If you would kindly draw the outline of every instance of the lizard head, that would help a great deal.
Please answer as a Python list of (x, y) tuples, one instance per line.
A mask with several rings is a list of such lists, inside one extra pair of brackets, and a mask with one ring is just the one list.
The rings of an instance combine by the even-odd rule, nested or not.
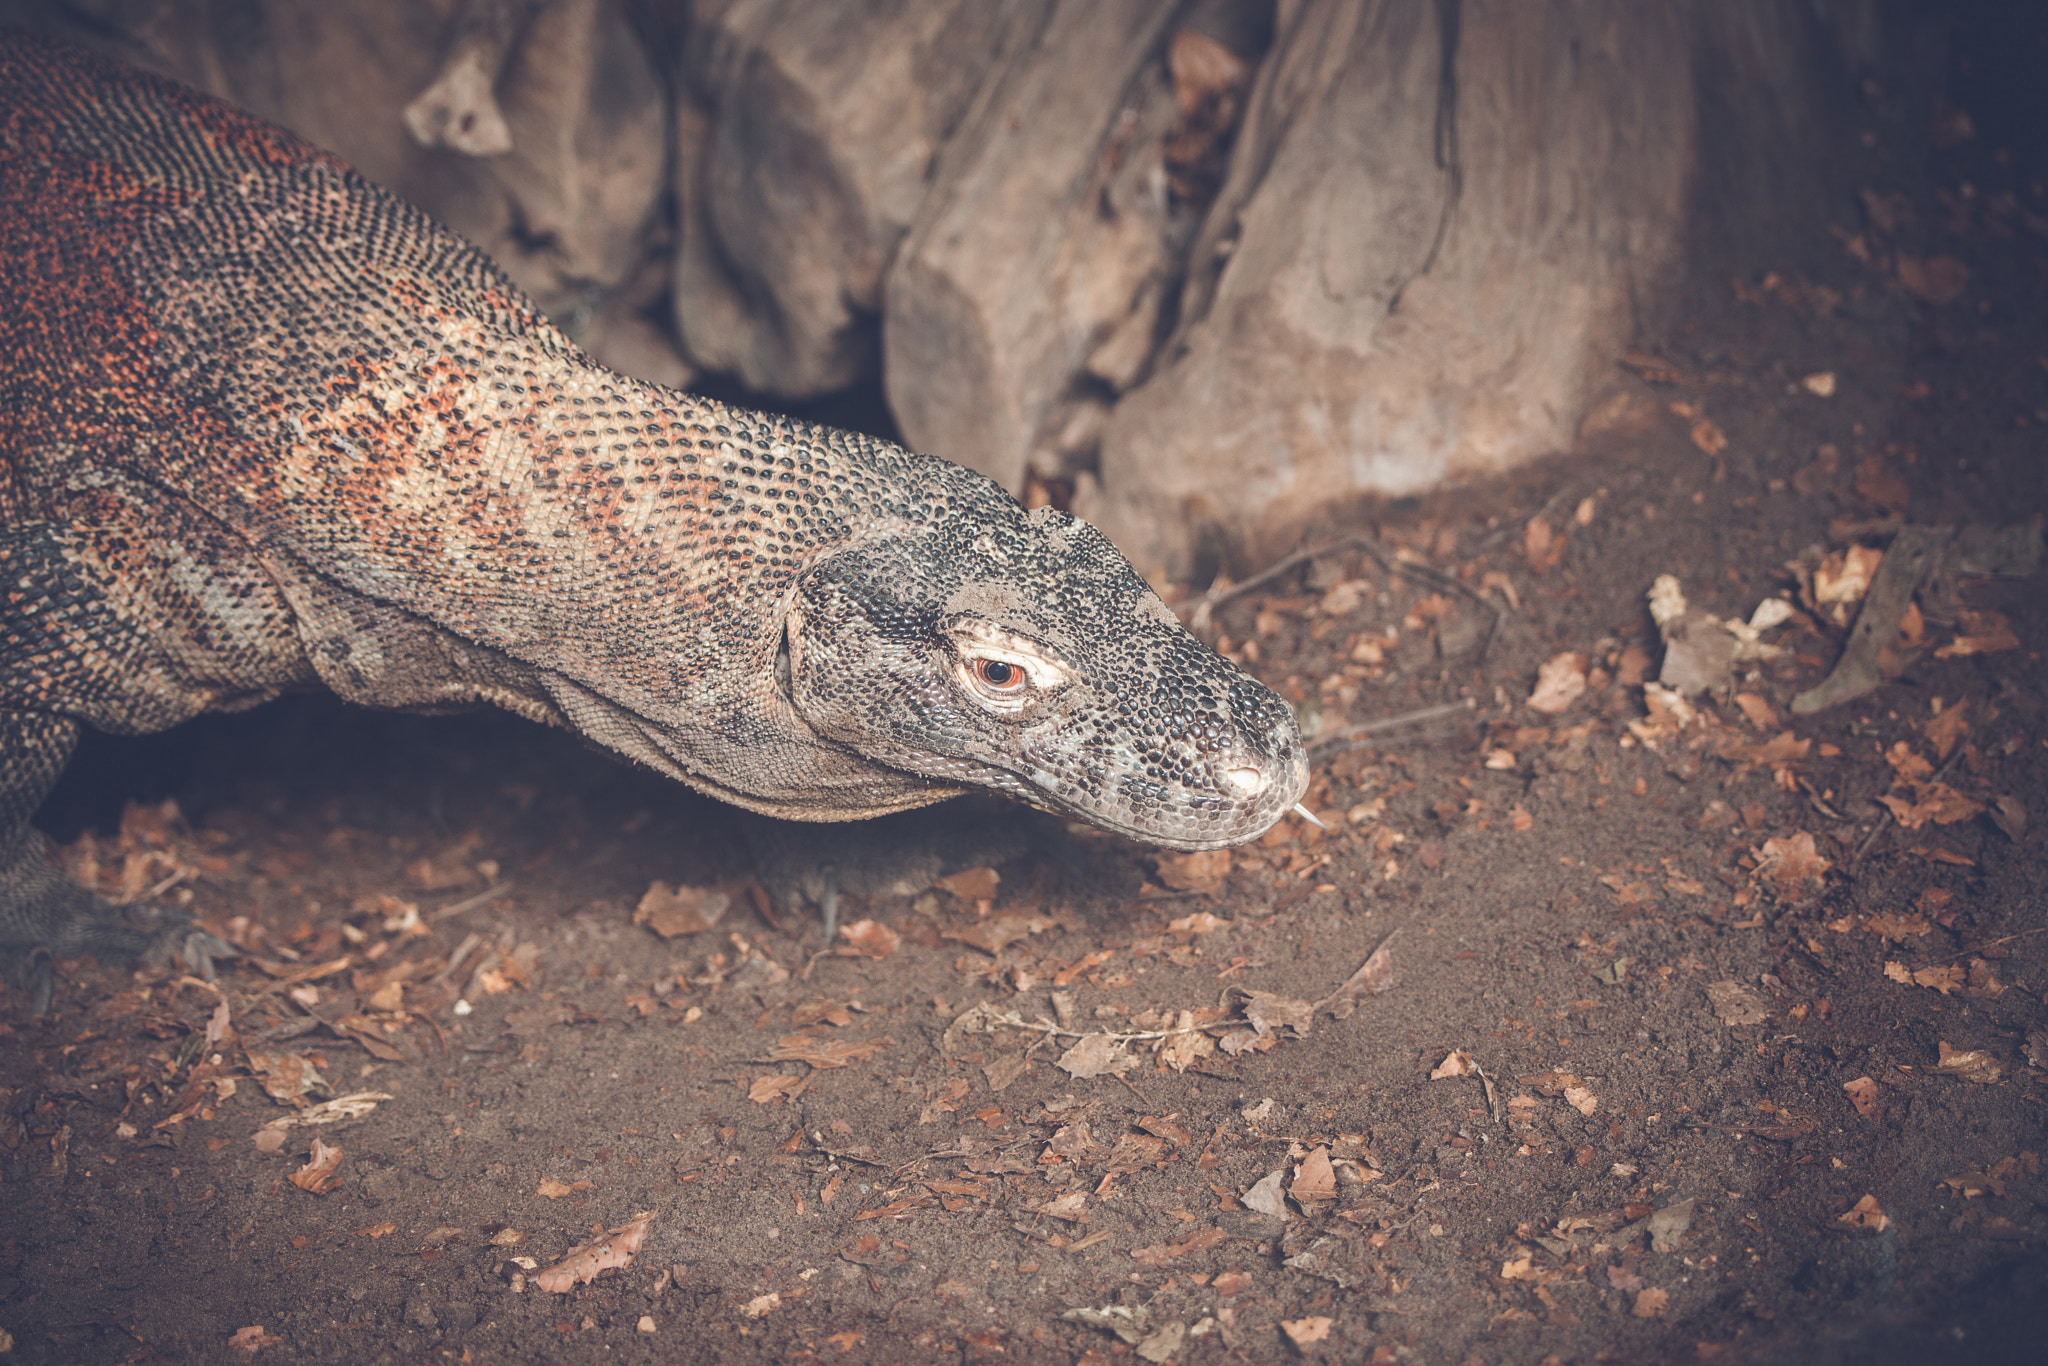
[(877, 764), (951, 785), (988, 788), (1148, 843), (1184, 849), (1217, 848), (1257, 837), (1298, 801), (1308, 781), (1305, 753), (1292, 711), (1278, 696), (1189, 633), (1099, 530), (1052, 508), (1026, 512), (994, 484), (947, 467), (949, 490), (814, 563), (798, 579), (785, 620), (787, 702), (815, 732)]

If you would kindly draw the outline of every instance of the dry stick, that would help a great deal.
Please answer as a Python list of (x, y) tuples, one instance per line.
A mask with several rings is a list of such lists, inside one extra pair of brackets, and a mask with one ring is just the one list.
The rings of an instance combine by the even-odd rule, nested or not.
[[(1547, 518), (1568, 500), (1575, 486), (1567, 482), (1530, 518), (1524, 520), (1523, 525), (1537, 518)], [(1475, 548), (1474, 553), (1481, 554), (1495, 548), (1510, 538), (1515, 533), (1515, 523), (1511, 520)]]
[(1359, 737), (1400, 729), (1464, 712), (1476, 710), (1478, 700), (1469, 698), (1453, 703), (1442, 704), (1376, 720), (1343, 727), (1320, 739), (1311, 749), (1312, 756), (1319, 753), (1330, 746)]
[(507, 880), (478, 893), (435, 911), (428, 917), (430, 921), (436, 922), (492, 901), (512, 888), (514, 882)]
[[(1427, 565), (1390, 556), (1374, 537), (1358, 533), (1324, 545), (1296, 552), (1242, 581), (1219, 589), (1213, 587), (1200, 598), (1173, 610), (1185, 620), (1192, 621), (1215, 608), (1267, 583), (1306, 562), (1348, 549), (1364, 549), (1388, 573), (1404, 575), (1447, 588), (1471, 599), (1493, 613), (1495, 630), (1503, 614), (1500, 607), (1482, 593), (1454, 577)], [(1494, 632), (1488, 631), (1488, 644)]]
[[(1892, 828), (1880, 815), (1878, 823), (1859, 846), (1849, 861), (1850, 868), (1856, 866), (1862, 859), (1881, 834)], [(1936, 782), (1959, 760), (1964, 749), (1959, 745), (1951, 754), (1928, 778), (1928, 782)]]
[(822, 1146), (812, 1145), (811, 1151), (824, 1154), (832, 1159), (859, 1163), (881, 1169), (889, 1169), (889, 1164), (847, 1152), (836, 1151)]
[(1934, 961), (1951, 963), (1963, 957), (1975, 954), (1980, 954), (1986, 949), (2035, 934), (2048, 932), (2048, 925), (2022, 931), (1967, 948), (1944, 959)]

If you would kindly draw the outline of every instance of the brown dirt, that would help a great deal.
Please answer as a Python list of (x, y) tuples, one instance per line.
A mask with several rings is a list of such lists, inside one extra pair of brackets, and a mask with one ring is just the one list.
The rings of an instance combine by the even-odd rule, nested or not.
[[(987, 922), (951, 891), (851, 906), (903, 935), (888, 958), (822, 957), (815, 925), (738, 902), (716, 929), (664, 942), (631, 920), (647, 884), (743, 880), (751, 867), (730, 813), (509, 719), (376, 717), (312, 698), (142, 741), (97, 741), (49, 812), (107, 886), (160, 884), (284, 976), (233, 963), (218, 987), (70, 964), (48, 1019), (0, 996), (0, 1322), (22, 1363), (217, 1359), (257, 1324), (274, 1360), (1232, 1361), (2018, 1361), (2040, 1340), (2048, 1298), (2045, 856), (2048, 600), (2039, 582), (1971, 585), (1962, 606), (2008, 618), (2017, 647), (1949, 658), (1925, 649), (1872, 697), (1810, 719), (1788, 712), (1837, 655), (1838, 637), (1797, 620), (1769, 637), (1786, 647), (1686, 730), (1651, 727), (1629, 669), (1661, 654), (1644, 596), (1655, 575), (1678, 575), (1695, 607), (1735, 617), (1793, 586), (1785, 563), (1882, 518), (2010, 524), (2043, 509), (2045, 263), (2038, 184), (2001, 211), (1991, 168), (1975, 200), (1919, 204), (1918, 239), (1866, 237), (1877, 265), (1843, 261), (1832, 304), (1805, 281), (1744, 280), (1746, 299), (1715, 294), (1655, 348), (1677, 382), (1633, 384), (1639, 422), (1568, 462), (1384, 512), (1373, 531), (1399, 573), (1356, 549), (1291, 574), (1215, 614), (1227, 644), (1337, 727), (1469, 699), (1474, 711), (1326, 752), (1311, 799), (1330, 835), (1291, 820), (1205, 892), (1165, 889), (1146, 850), (1080, 839), (1081, 858), (1007, 864), (990, 914), (1032, 907), (1055, 923), (990, 955), (946, 936)], [(1348, 1014), (1174, 1071), (1141, 1040), (1136, 1070), (1084, 1081), (1055, 1066), (1072, 1042), (1012, 1028), (941, 1044), (948, 1024), (977, 1002), (1051, 1021), (1053, 990), (1071, 993), (1076, 1030), (1156, 1031), (1185, 1011), (1244, 1008), (1232, 987), (1320, 1001), (1386, 944), (1395, 976)], [(259, 1127), (289, 1112), (250, 1075), (249, 1051), (303, 1054), (336, 1093), (387, 1092), (374, 1112), (258, 1151)], [(2034, 819), (2017, 842), (1980, 813), (1906, 829), (1884, 805), (1912, 754), (1963, 800), (2015, 799)], [(519, 1276), (645, 1209), (657, 1217), (634, 1264), (560, 1295)], [(1881, 271), (1895, 249), (1966, 261), (1970, 288), (1942, 307), (1910, 300)], [(1255, 1182), (1337, 1158), (1335, 1193), (1274, 1218), (1243, 1206)], [(1592, 687), (1558, 716), (1525, 706), (1544, 660), (1586, 655)], [(879, 1046), (840, 1068), (767, 1060), (789, 1038)], [(1829, 866), (1803, 885), (1757, 864), (1802, 834)], [(1144, 1312), (1139, 1347), (1061, 1313), (1106, 1305)], [(314, 1136), (343, 1149), (332, 1190), (292, 1183)], [(1927, 646), (1996, 625), (1928, 619)], [(1552, 564), (1529, 548), (1532, 515), (1563, 540)], [(1476, 1076), (1430, 1078), (1454, 1050), (1485, 1070)], [(1728, 438), (1713, 456), (1692, 439), (1700, 416)], [(1825, 401), (1796, 386), (1823, 369), (1841, 382)]]

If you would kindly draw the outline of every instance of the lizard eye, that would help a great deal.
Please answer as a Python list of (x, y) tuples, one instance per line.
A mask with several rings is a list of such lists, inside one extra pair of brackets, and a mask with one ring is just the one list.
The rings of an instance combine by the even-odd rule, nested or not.
[(984, 686), (997, 693), (1011, 693), (1021, 690), (1027, 682), (1027, 676), (1024, 670), (1017, 665), (1004, 660), (983, 657), (972, 660), (972, 669), (977, 680)]
[(978, 705), (1001, 716), (1018, 719), (1074, 681), (1074, 671), (1036, 642), (983, 621), (970, 618), (948, 625), (952, 648), (950, 666), (958, 686)]

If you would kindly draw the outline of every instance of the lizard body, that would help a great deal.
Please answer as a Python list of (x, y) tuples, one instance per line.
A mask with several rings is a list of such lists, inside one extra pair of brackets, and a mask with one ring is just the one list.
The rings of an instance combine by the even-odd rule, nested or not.
[(983, 788), (1172, 848), (1213, 848), (1258, 836), (1301, 796), (1307, 767), (1290, 709), (1187, 632), (1097, 530), (1050, 508), (1028, 512), (984, 476), (886, 443), (661, 389), (605, 370), (575, 349), (480, 252), (314, 146), (176, 84), (24, 35), (0, 33), (0, 664), (0, 967), (45, 1004), (52, 953), (136, 950), (148, 936), (53, 873), (31, 818), (84, 725), (137, 734), (315, 686), (367, 705), (428, 711), (488, 703), (560, 727), (753, 812), (801, 820), (857, 820)]

